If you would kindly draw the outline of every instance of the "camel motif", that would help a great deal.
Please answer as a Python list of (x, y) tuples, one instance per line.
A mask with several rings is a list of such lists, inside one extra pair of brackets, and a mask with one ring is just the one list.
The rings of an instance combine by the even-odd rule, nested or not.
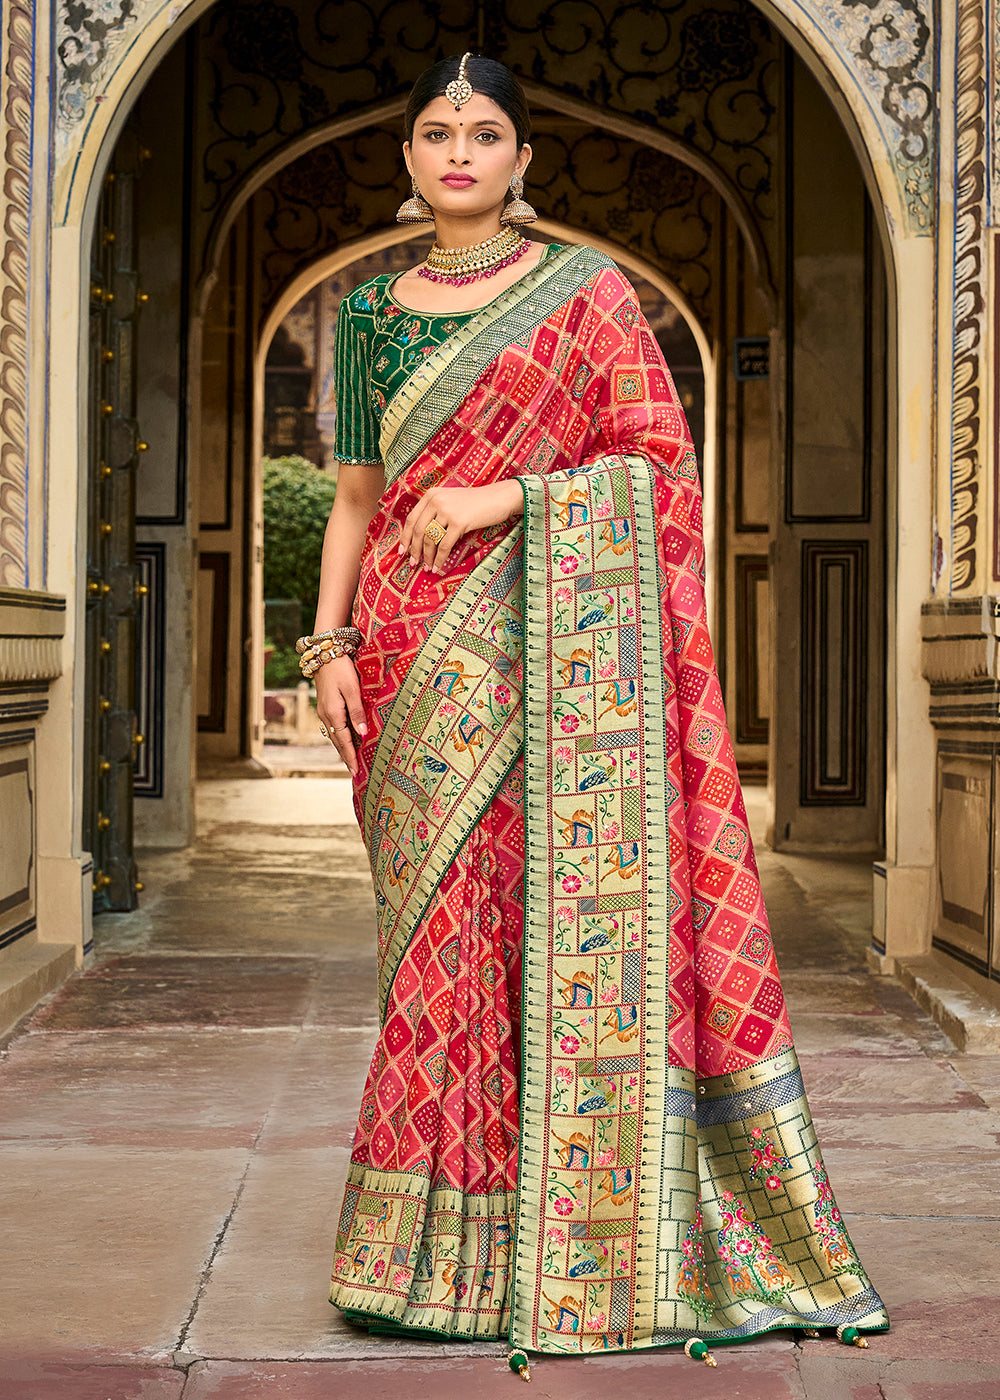
[(624, 1350), (625, 1342), (624, 1332), (603, 1334), (593, 1334), (590, 1338), (591, 1350), (597, 1351)]
[(567, 500), (558, 504), (557, 511), (562, 528), (568, 528), (588, 523), (587, 494), (578, 488), (574, 488), (568, 495)]
[(407, 879), (411, 868), (410, 864), (399, 850), (394, 850), (391, 856), (387, 872), (387, 877), (391, 886), (396, 887)]
[(571, 978), (567, 979), (560, 973), (554, 970), (555, 976), (566, 985), (558, 990), (567, 1007), (589, 1007), (593, 1005), (594, 982), (594, 975), (581, 969), (574, 972)]
[(613, 871), (622, 879), (631, 879), (639, 874), (641, 868), (638, 843), (616, 843), (610, 850), (605, 860), (605, 864), (611, 866)]
[(615, 1206), (620, 1206), (631, 1200), (634, 1192), (633, 1181), (633, 1174), (631, 1168), (623, 1169), (609, 1169), (602, 1176), (600, 1182), (600, 1188), (606, 1193), (593, 1202), (595, 1207), (610, 1199)]
[(604, 1025), (611, 1028), (605, 1035), (600, 1038), (600, 1043), (614, 1036), (620, 1043), (625, 1044), (640, 1034), (640, 1028), (638, 1022), (638, 1008), (633, 1005), (612, 1008), (604, 1021)]
[(556, 1150), (564, 1169), (570, 1170), (577, 1169), (586, 1169), (589, 1165), (591, 1146), (589, 1137), (581, 1132), (577, 1131), (570, 1134), (569, 1138), (564, 1138), (553, 1132), (552, 1135), (562, 1146)]
[(509, 1222), (505, 1221), (497, 1221), (494, 1226), (494, 1244), (498, 1254), (500, 1251), (509, 1252), (512, 1242), (512, 1228)]
[(569, 659), (554, 653), (554, 660), (562, 663), (559, 672), (564, 686), (589, 684), (591, 680), (592, 668), (592, 650), (579, 647), (573, 650)]
[(593, 820), (590, 814), (586, 810), (580, 809), (573, 813), (571, 818), (565, 820), (560, 817), (562, 824), (561, 829), (565, 840), (572, 849), (593, 845)]
[(376, 1222), (374, 1234), (377, 1236), (380, 1232), (385, 1240), (388, 1241), (387, 1227), (392, 1218), (394, 1211), (394, 1204), (387, 1198), (382, 1204), (381, 1212)]
[(626, 519), (620, 520), (607, 520), (601, 531), (601, 538), (607, 542), (595, 557), (599, 557), (610, 549), (614, 555), (619, 557), (627, 552), (631, 546), (630, 533), (631, 533), (630, 522)]
[(469, 715), (464, 714), (452, 734), (452, 742), (457, 752), (466, 752), (483, 746), (486, 736), (486, 732), (482, 724)]
[(577, 1333), (580, 1328), (582, 1305), (573, 1295), (565, 1295), (558, 1303), (542, 1291), (542, 1297), (553, 1306), (545, 1312), (551, 1330), (558, 1333)]
[(451, 658), (444, 663), (445, 667), (435, 678), (432, 687), (450, 698), (458, 697), (468, 689), (466, 682), (481, 678), (481, 674), (469, 673), (465, 671), (465, 665), (462, 661)]
[(621, 717), (629, 715), (637, 710), (636, 686), (634, 680), (626, 680), (611, 683), (603, 693), (601, 698), (607, 703), (605, 709), (600, 712), (598, 720), (613, 711)]

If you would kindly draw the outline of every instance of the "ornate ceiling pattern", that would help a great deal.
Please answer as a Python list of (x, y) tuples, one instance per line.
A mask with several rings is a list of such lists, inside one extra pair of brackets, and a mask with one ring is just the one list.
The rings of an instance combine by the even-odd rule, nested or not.
[(851, 57), (850, 71), (854, 74), (883, 135), (902, 188), (912, 230), (928, 232), (933, 223), (933, 141), (935, 120), (933, 0), (794, 0), (777, 6), (793, 16), (796, 10), (812, 19), (837, 49)]
[[(766, 213), (773, 164), (774, 36), (751, 0), (656, 0), (549, 0), (469, 0), (316, 0), (308, 5), (286, 0), (220, 0), (200, 23), (222, 45), (213, 77), (215, 130), (207, 140), (205, 172), (218, 199), (237, 174), (276, 143), (330, 115), (331, 91), (341, 112), (402, 94), (427, 60), (472, 42), (503, 57), (520, 72), (692, 141), (732, 177), (760, 216)], [(930, 0), (769, 0), (776, 11), (823, 34), (837, 53), (851, 55), (841, 75), (860, 89), (891, 155), (915, 232), (928, 230), (932, 217), (929, 193), (932, 175), (934, 35)], [(57, 166), (66, 163), (96, 101), (142, 30), (174, 23), (194, 0), (56, 0)]]
[(711, 159), (742, 193), (758, 219), (771, 219), (774, 212), (774, 166), (777, 155), (777, 106), (781, 41), (749, 0), (717, 0), (708, 6), (695, 0), (659, 0), (655, 6), (640, 0), (551, 0), (540, 14), (537, 0), (497, 0), (496, 21), (507, 38), (503, 57), (522, 77), (674, 135)]
[[(668, 133), (707, 156), (740, 191), (761, 227), (772, 258), (776, 250), (773, 174), (778, 144), (777, 106), (781, 42), (748, 0), (719, 0), (708, 10), (697, 0), (663, 0), (656, 6), (611, 0), (553, 0), (540, 14), (537, 0), (490, 0), (482, 13), (485, 42), (526, 79)], [(204, 115), (198, 156), (201, 184), (198, 212), (201, 247), (222, 204), (248, 170), (303, 131), (378, 102), (403, 97), (429, 58), (461, 48), (478, 29), (475, 0), (406, 0), (404, 24), (397, 0), (328, 0), (311, 9), (289, 0), (223, 0), (201, 22), (203, 60), (199, 106)], [(611, 221), (599, 224), (592, 209), (566, 221), (613, 237), (624, 229), (623, 210), (635, 215), (650, 179), (667, 200), (662, 213), (668, 222), (680, 165), (649, 149), (639, 161), (636, 147), (628, 156), (631, 193), (623, 184), (601, 210)], [(685, 260), (707, 206), (696, 201), (680, 244)], [(617, 173), (624, 169), (617, 139), (602, 136)], [(648, 242), (665, 244), (650, 207)], [(569, 209), (571, 189), (551, 192)], [(367, 204), (371, 210), (375, 183), (366, 180)], [(316, 164), (304, 156), (304, 172)], [(273, 215), (285, 227), (288, 216)], [(398, 36), (390, 47), (383, 36)]]

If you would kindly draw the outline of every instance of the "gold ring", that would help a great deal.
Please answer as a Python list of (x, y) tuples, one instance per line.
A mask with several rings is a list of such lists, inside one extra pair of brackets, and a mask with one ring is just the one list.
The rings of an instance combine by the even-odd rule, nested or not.
[(430, 540), (433, 544), (438, 544), (444, 537), (448, 526), (442, 526), (436, 519), (432, 519), (426, 527), (423, 533), (426, 539)]
[(325, 737), (329, 738), (329, 732), (327, 728), (324, 723), (320, 722), (319, 727), (320, 733)]
[(350, 730), (351, 726), (349, 725), (345, 725), (343, 726), (335, 727), (333, 732), (340, 732)]

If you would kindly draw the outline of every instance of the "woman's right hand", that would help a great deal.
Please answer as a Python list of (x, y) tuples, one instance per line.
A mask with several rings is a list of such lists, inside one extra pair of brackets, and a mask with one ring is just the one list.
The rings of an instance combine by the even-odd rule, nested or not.
[(364, 736), (367, 732), (358, 674), (353, 659), (344, 656), (323, 664), (313, 678), (317, 694), (317, 707), (319, 718), (329, 732), (329, 737), (347, 766), (352, 777), (357, 776), (358, 764), (354, 741), (355, 735)]

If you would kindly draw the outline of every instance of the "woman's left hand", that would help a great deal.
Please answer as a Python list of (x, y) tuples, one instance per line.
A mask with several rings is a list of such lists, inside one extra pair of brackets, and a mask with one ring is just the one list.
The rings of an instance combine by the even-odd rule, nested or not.
[[(436, 487), (426, 493), (408, 515), (402, 529), (398, 546), (399, 555), (408, 554), (414, 564), (422, 563), (433, 573), (443, 572), (459, 541), (471, 532), (498, 524), (523, 513), (523, 495), (519, 481), (508, 480), (481, 487)], [(433, 521), (444, 533), (439, 540), (425, 533)]]

